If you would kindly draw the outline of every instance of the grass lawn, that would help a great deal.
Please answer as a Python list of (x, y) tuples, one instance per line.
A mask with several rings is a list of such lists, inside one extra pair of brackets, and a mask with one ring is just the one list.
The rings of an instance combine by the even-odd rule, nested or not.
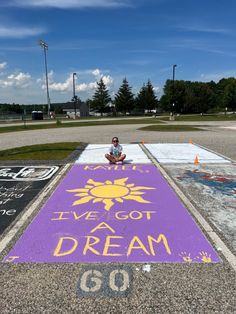
[(0, 160), (62, 160), (69, 156), (80, 144), (79, 142), (61, 142), (63, 143), (58, 143), (46, 144), (27, 146), (0, 151)]
[(102, 121), (73, 122), (63, 123), (62, 121), (56, 122), (58, 121), (54, 121), (54, 123), (46, 124), (31, 124), (21, 125), (4, 127), (0, 127), (0, 133), (13, 132), (32, 130), (44, 129), (61, 128), (76, 127), (91, 126), (108, 125), (112, 125), (133, 124), (146, 124), (155, 123), (159, 124), (163, 123), (163, 122), (155, 118), (143, 119), (123, 119), (117, 118), (119, 119), (106, 120)]
[[(175, 116), (175, 121), (229, 121), (236, 120), (236, 114), (233, 114), (229, 115), (202, 115), (204, 116), (198, 115), (185, 115)], [(169, 117), (162, 117), (164, 118), (157, 117), (164, 121), (169, 121)]]
[(193, 126), (183, 125), (148, 125), (150, 126), (143, 127), (138, 129), (138, 130), (147, 131), (151, 131), (168, 132), (173, 132), (190, 131), (203, 131), (203, 129), (197, 128)]

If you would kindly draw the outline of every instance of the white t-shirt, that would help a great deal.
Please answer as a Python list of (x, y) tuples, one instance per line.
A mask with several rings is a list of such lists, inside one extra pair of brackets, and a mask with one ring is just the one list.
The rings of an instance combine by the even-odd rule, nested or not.
[(109, 152), (112, 153), (113, 156), (117, 157), (119, 154), (120, 153), (121, 153), (123, 149), (121, 145), (119, 143), (116, 147), (113, 145), (110, 146)]

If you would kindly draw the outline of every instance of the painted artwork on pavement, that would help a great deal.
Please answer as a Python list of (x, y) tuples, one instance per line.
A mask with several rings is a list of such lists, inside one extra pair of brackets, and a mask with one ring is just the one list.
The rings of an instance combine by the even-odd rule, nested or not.
[(24, 211), (27, 206), (33, 199), (44, 187), (55, 174), (58, 170), (60, 166), (9, 166), (7, 167), (0, 167), (0, 234), (2, 234), (16, 219), (18, 215)]
[(188, 163), (193, 164), (196, 157), (197, 156), (200, 163), (225, 164), (230, 164), (231, 162), (227, 159), (197, 145), (188, 143), (160, 143), (156, 144), (145, 144), (145, 146), (150, 152), (158, 161), (159, 163), (164, 164), (175, 163), (184, 164)]
[(86, 263), (109, 262), (174, 262), (199, 263), (220, 262), (219, 257), (200, 230), (174, 192), (155, 166), (151, 165), (93, 165), (74, 165), (33, 221), (4, 260), (6, 262), (20, 263), (25, 262), (75, 262)]
[(206, 165), (197, 167), (188, 165), (188, 166), (181, 165), (175, 166), (174, 165), (166, 167), (171, 177), (177, 181), (183, 192), (185, 192), (193, 203), (207, 215), (207, 217), (213, 224), (225, 237), (233, 248), (236, 249), (236, 174), (236, 165), (233, 164), (229, 165)]
[(14, 166), (10, 167), (0, 167), (0, 181), (11, 181), (15, 182), (20, 181), (43, 181), (49, 179), (56, 173), (59, 168), (58, 166), (28, 166), (24, 167), (18, 166)]
[(205, 171), (197, 169), (192, 170), (186, 170), (184, 176), (178, 177), (176, 177), (180, 180), (193, 180), (198, 183), (202, 184), (210, 188), (215, 193), (221, 193), (230, 196), (236, 195), (236, 175), (226, 175), (214, 173), (209, 171)]

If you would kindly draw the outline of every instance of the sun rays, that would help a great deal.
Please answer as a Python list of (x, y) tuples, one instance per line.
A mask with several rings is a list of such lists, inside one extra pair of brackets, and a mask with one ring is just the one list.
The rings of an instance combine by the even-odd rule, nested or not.
[(119, 203), (123, 203), (125, 199), (126, 200), (132, 200), (141, 203), (149, 203), (151, 202), (144, 199), (140, 196), (146, 193), (140, 190), (151, 190), (156, 188), (141, 186), (136, 186), (132, 183), (130, 184), (126, 184), (128, 177), (125, 178), (117, 179), (113, 181), (107, 180), (104, 182), (97, 182), (91, 179), (88, 180), (86, 185), (82, 188), (73, 189), (71, 190), (67, 190), (67, 192), (76, 193), (73, 195), (81, 197), (80, 199), (73, 202), (73, 206), (82, 204), (90, 202), (95, 203), (101, 202), (105, 205), (104, 209), (109, 211), (111, 207), (115, 204), (114, 201)]

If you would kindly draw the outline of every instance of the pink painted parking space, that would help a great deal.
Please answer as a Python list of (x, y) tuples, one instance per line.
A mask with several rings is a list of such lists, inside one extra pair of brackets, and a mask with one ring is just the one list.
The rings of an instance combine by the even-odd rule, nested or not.
[(108, 262), (178, 262), (207, 263), (220, 261), (218, 255), (194, 221), (175, 193), (154, 165), (74, 165), (62, 181), (35, 218), (9, 253), (4, 259), (5, 262), (22, 263), (27, 262), (79, 262), (87, 263)]

